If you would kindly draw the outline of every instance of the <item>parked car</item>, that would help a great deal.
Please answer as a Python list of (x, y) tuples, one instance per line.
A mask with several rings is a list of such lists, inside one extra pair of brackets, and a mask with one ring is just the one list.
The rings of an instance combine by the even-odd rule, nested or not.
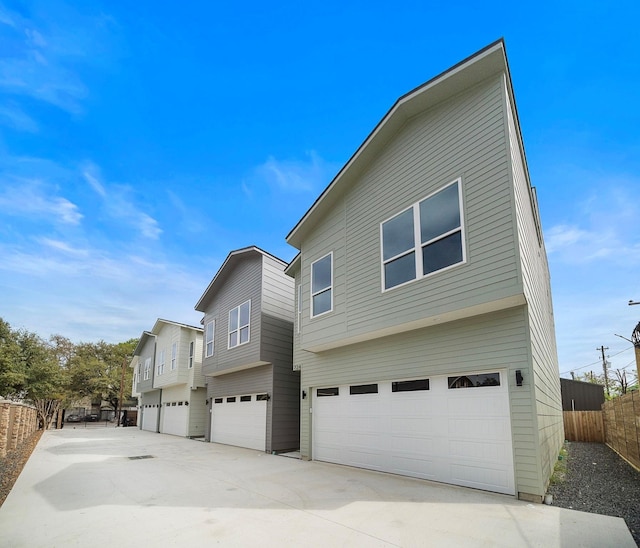
[(82, 420), (82, 416), (78, 414), (71, 414), (67, 416), (66, 421), (69, 422), (81, 422)]
[(85, 416), (85, 421), (90, 422), (96, 422), (99, 420), (99, 416), (97, 413), (93, 413)]

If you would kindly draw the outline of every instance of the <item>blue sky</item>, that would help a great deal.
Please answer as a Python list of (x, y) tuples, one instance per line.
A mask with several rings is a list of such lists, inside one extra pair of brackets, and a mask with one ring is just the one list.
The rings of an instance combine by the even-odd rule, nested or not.
[(597, 346), (608, 346), (614, 369), (634, 364), (631, 345), (613, 334), (629, 337), (640, 316), (640, 307), (626, 306), (629, 299), (640, 300), (640, 74), (637, 2), (539, 2), (533, 7), (498, 1), (484, 6), (474, 2), (369, 2), (277, 3), (61, 2), (0, 2), (0, 316), (16, 328), (23, 327), (44, 337), (58, 333), (77, 341), (119, 341), (138, 336), (160, 317), (198, 325), (201, 316), (192, 308), (230, 250), (255, 244), (287, 261), (295, 254), (283, 239), (398, 97), (500, 37), (505, 37), (532, 182), (537, 189), (550, 264), (561, 372), (598, 370)]

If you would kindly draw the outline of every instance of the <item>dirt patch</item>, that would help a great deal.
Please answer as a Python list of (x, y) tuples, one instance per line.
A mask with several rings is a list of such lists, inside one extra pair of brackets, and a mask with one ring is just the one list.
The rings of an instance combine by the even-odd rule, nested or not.
[(29, 458), (41, 437), (43, 432), (42, 430), (38, 430), (17, 449), (9, 452), (4, 458), (0, 458), (0, 505), (1, 507), (8, 495), (20, 474), (25, 464)]

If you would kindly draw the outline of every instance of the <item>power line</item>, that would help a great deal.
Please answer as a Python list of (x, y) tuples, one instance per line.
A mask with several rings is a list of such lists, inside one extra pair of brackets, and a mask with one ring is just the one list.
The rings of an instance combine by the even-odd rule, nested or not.
[[(561, 372), (560, 375), (570, 374), (572, 372), (578, 371), (585, 368), (595, 366), (593, 365), (598, 365), (601, 363), (599, 359), (598, 361), (591, 363), (581, 367), (573, 368), (567, 371)], [(611, 358), (615, 357), (622, 353), (632, 349), (635, 347), (631, 346), (629, 347), (624, 349), (616, 353), (609, 356)]]

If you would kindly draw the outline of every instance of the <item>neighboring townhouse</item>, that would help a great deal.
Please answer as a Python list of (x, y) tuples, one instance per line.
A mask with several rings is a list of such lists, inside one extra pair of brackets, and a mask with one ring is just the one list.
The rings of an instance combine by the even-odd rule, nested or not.
[(563, 442), (562, 411), (549, 274), (535, 190), (531, 187), (504, 44), (501, 39), (399, 99), (286, 238), (300, 252), (286, 270), (296, 282), (296, 322), (294, 332), (294, 367), (301, 369), (301, 457), (343, 464), (519, 496), (525, 500), (541, 501)]
[(158, 319), (151, 331), (143, 331), (129, 366), (134, 367), (134, 384), (132, 393), (138, 397), (139, 404), (138, 427), (144, 430), (188, 437), (204, 437), (207, 420), (206, 391), (202, 367), (202, 328), (162, 319)]
[(206, 436), (209, 441), (271, 452), (294, 450), (299, 448), (299, 373), (292, 370), (293, 302), (293, 280), (283, 273), (287, 263), (256, 247), (247, 247), (230, 253), (194, 308), (203, 313), (204, 336), (203, 371), (207, 379), (210, 426)]

